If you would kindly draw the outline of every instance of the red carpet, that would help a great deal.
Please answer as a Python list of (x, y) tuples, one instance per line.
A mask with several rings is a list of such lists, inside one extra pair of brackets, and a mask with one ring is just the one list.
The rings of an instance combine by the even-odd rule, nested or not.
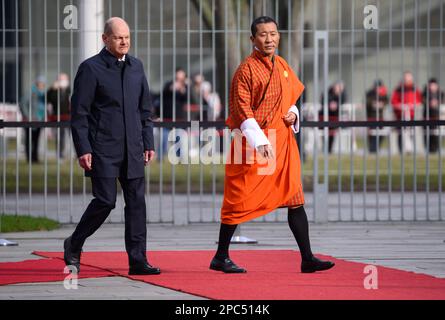
[[(17, 262), (10, 262), (0, 263), (0, 285), (23, 283), (48, 282), (63, 281), (67, 275), (63, 273), (65, 266), (64, 260), (58, 259), (40, 259), (38, 260), (29, 260)], [(114, 276), (114, 274), (105, 270), (83, 265), (79, 278), (97, 278), (101, 277)]]
[[(405, 300), (430, 299), (445, 299), (445, 279), (378, 266), (378, 290), (365, 290), (363, 283), (365, 277), (364, 270), (365, 264), (346, 261), (322, 255), (316, 255), (321, 258), (333, 260), (336, 264), (334, 268), (328, 271), (312, 274), (301, 274), (299, 270), (300, 260), (298, 251), (275, 251), (261, 250), (237, 251), (233, 250), (230, 256), (238, 263), (249, 271), (245, 274), (226, 274), (209, 270), (208, 266), (214, 251), (149, 251), (149, 259), (152, 264), (161, 267), (162, 274), (157, 276), (128, 276), (127, 257), (124, 252), (87, 252), (82, 255), (82, 263), (110, 271), (117, 274), (156, 285), (212, 299), (234, 299), (238, 300), (278, 299), (282, 300), (305, 299), (401, 299)], [(35, 252), (39, 255), (52, 258), (58, 257), (62, 259), (62, 253), (52, 252)]]

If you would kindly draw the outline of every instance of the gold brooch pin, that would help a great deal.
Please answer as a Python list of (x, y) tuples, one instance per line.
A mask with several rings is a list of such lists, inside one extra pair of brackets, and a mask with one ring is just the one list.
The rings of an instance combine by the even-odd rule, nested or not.
[(288, 78), (288, 73), (285, 69), (284, 73), (284, 77), (287, 78)]

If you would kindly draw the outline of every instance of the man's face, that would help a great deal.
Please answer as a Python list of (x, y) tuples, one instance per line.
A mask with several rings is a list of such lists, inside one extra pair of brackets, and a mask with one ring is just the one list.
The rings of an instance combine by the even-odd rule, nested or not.
[(36, 87), (39, 91), (43, 92), (45, 89), (45, 82), (41, 81), (37, 81), (36, 83)]
[(339, 95), (343, 92), (344, 88), (344, 84), (342, 83), (336, 83), (334, 86), (334, 93), (338, 95)]
[(408, 86), (409, 86), (413, 85), (414, 81), (413, 79), (413, 75), (410, 73), (405, 73), (404, 76), (404, 84)]
[(276, 48), (278, 48), (280, 37), (277, 27), (275, 23), (271, 22), (272, 23), (265, 23), (256, 25), (256, 32), (255, 36), (251, 36), (251, 41), (259, 50), (263, 52), (268, 56), (273, 56), (275, 52)]
[(437, 83), (433, 82), (432, 81), (429, 85), (429, 90), (432, 92), (437, 92), (439, 88)]
[(111, 53), (119, 58), (120, 58), (127, 54), (130, 48), (130, 32), (128, 27), (126, 23), (118, 20), (113, 23), (111, 35), (102, 34), (103, 41), (106, 46)]
[(186, 79), (186, 75), (184, 71), (181, 70), (176, 73), (176, 81), (181, 83), (185, 83)]
[(196, 85), (200, 85), (203, 81), (204, 80), (202, 75), (200, 74), (196, 75), (194, 78), (194, 82)]
[(58, 77), (58, 83), (59, 87), (63, 89), (68, 87), (69, 85), (69, 78), (67, 74), (63, 73), (61, 73)]

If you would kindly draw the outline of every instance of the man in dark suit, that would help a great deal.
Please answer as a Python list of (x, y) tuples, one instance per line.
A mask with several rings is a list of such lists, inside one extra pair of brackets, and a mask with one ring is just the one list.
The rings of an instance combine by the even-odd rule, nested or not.
[(130, 32), (127, 23), (120, 18), (114, 17), (106, 22), (102, 38), (105, 46), (100, 53), (82, 62), (76, 75), (71, 103), (71, 126), (73, 138), (80, 165), (91, 179), (94, 199), (90, 203), (73, 233), (64, 243), (65, 252), (64, 257), (67, 265), (73, 265), (79, 270), (82, 247), (86, 239), (101, 226), (115, 206), (117, 191), (116, 179), (119, 179), (124, 194), (125, 204), (125, 244), (130, 266), (129, 274), (159, 274), (160, 270), (150, 265), (146, 257), (146, 213), (144, 164), (147, 165), (154, 157), (152, 113), (148, 84), (141, 61), (129, 55), (130, 41)]

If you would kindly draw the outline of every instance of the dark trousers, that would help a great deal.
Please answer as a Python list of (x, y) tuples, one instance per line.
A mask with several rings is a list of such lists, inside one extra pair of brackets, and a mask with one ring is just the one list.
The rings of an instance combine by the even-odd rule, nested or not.
[(332, 150), (335, 137), (334, 135), (329, 135), (328, 138), (328, 153), (332, 153)]
[(438, 151), (440, 143), (440, 137), (437, 135), (431, 134), (428, 136), (426, 133), (424, 139), (425, 146), (427, 146), (428, 144), (428, 138), (429, 138), (429, 152), (434, 153)]
[(368, 144), (369, 152), (372, 153), (376, 153), (377, 151), (378, 146), (379, 148), (379, 149), (384, 140), (384, 137), (382, 136), (372, 135), (368, 135)]
[[(63, 159), (62, 158), (64, 157), (65, 143), (66, 128), (62, 128), (64, 127), (60, 128), (60, 133), (59, 140), (56, 139), (56, 150), (58, 146), (59, 144), (59, 158)], [(56, 132), (56, 137), (57, 135), (57, 130)]]
[(31, 128), (31, 138), (30, 135), (29, 129), (25, 129), (25, 136), (26, 152), (27, 160), (30, 161), (34, 162), (38, 162), (38, 148), (39, 138), (41, 130), (41, 128)]
[[(145, 182), (145, 177), (133, 179), (119, 178), (120, 183), (123, 191), (125, 203), (125, 244), (130, 266), (133, 265), (146, 262), (146, 238), (147, 234), (146, 225)], [(92, 190), (94, 198), (88, 206), (74, 232), (72, 236), (72, 242), (73, 250), (77, 251), (81, 249), (86, 239), (94, 233), (104, 222), (111, 212), (115, 207), (117, 192), (117, 187), (116, 178), (105, 178), (91, 177), (92, 185)]]

